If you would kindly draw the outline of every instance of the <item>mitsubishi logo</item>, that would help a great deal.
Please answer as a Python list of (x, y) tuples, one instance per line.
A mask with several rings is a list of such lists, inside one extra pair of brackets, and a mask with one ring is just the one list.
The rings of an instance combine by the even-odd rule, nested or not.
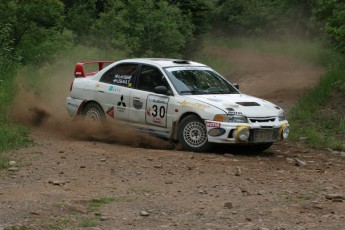
[(121, 106), (126, 107), (126, 105), (123, 101), (123, 95), (121, 95), (120, 102), (118, 102), (117, 106)]

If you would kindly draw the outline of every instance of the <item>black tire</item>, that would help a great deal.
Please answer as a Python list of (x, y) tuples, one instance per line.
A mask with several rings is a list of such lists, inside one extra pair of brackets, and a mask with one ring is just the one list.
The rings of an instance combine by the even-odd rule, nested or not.
[(208, 142), (207, 132), (205, 124), (198, 116), (194, 115), (189, 115), (182, 120), (179, 125), (179, 129), (178, 134), (179, 142), (183, 150), (202, 152), (209, 151), (212, 146), (212, 144)]
[(93, 124), (99, 124), (105, 121), (105, 114), (102, 108), (99, 104), (92, 102), (90, 103), (89, 103), (84, 107), (83, 112), (82, 114), (86, 122)]

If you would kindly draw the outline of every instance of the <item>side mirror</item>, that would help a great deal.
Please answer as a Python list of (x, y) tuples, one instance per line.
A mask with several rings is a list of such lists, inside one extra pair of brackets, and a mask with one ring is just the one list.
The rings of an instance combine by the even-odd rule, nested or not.
[(233, 86), (238, 90), (239, 90), (239, 84), (237, 83), (232, 83)]
[(158, 94), (171, 95), (172, 95), (172, 92), (165, 86), (157, 86), (154, 88), (154, 92)]

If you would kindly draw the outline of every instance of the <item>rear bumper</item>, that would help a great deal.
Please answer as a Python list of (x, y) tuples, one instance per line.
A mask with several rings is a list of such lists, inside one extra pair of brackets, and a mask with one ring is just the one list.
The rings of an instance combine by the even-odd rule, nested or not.
[(68, 112), (70, 116), (75, 117), (79, 113), (81, 105), (83, 102), (83, 100), (73, 98), (69, 97), (67, 97), (66, 102), (67, 112)]

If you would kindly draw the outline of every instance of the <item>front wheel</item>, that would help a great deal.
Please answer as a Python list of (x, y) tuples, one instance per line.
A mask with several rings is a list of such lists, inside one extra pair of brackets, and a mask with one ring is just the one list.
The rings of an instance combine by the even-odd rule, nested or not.
[(91, 102), (92, 103), (87, 104), (83, 110), (83, 112), (82, 114), (86, 122), (93, 124), (98, 124), (102, 123), (105, 119), (105, 115), (103, 110), (99, 104)]
[(208, 142), (207, 131), (204, 123), (198, 116), (194, 115), (189, 115), (182, 120), (179, 126), (179, 142), (184, 150), (187, 150), (199, 152), (204, 152), (210, 150), (212, 144)]

